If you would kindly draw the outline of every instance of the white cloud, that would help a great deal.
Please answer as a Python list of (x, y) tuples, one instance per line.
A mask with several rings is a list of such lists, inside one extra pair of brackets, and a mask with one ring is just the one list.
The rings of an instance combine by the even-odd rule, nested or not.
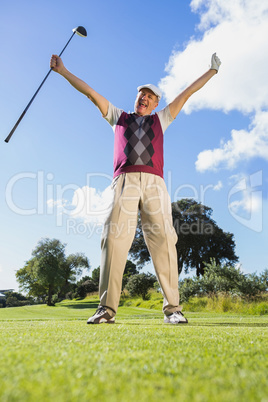
[(68, 203), (68, 201), (64, 199), (57, 200), (49, 199), (48, 201), (47, 199), (47, 204), (48, 208), (49, 208), (53, 209), (51, 208), (56, 207), (58, 208), (66, 206)]
[[(183, 51), (173, 53), (166, 68), (167, 76), (162, 79), (159, 85), (163, 91), (167, 102), (171, 100), (210, 66), (210, 55), (216, 51), (222, 62), (218, 76), (214, 77), (207, 85), (188, 100), (183, 109), (187, 114), (195, 110), (206, 108), (228, 111), (236, 109), (244, 113), (248, 113), (268, 106), (268, 96), (267, 75), (268, 55), (267, 51), (268, 23), (268, 1), (250, 0), (239, 1), (229, 0), (198, 0), (191, 3), (193, 9), (199, 11), (201, 22), (199, 28), (203, 30), (201, 39), (192, 38)], [(204, 11), (204, 5), (208, 5), (208, 9)]]
[(252, 213), (258, 211), (259, 211), (262, 206), (262, 200), (258, 195), (254, 195), (250, 196), (249, 194), (245, 193), (243, 199), (234, 201), (229, 204), (229, 209), (236, 213), (241, 209), (248, 213)]
[(247, 19), (250, 15), (250, 19), (259, 20), (261, 15), (267, 10), (267, 1), (251, 0), (225, 0), (223, 3), (222, 0), (192, 0), (190, 5), (192, 10), (200, 13), (200, 19), (199, 30), (206, 30), (212, 26), (220, 23), (224, 20), (242, 20)]
[[(262, 192), (260, 188), (262, 184), (262, 173), (263, 172), (259, 171), (249, 176), (242, 174), (234, 175), (230, 177), (230, 181), (234, 183), (230, 190), (229, 195), (229, 209), (236, 213), (242, 211), (252, 214), (252, 213), (260, 211), (262, 208)], [(235, 200), (231, 201), (233, 197)]]
[(183, 109), (185, 113), (206, 108), (227, 112), (235, 109), (245, 114), (256, 114), (249, 132), (242, 130), (232, 130), (230, 140), (221, 144), (219, 148), (202, 152), (198, 157), (196, 167), (200, 171), (222, 167), (233, 168), (242, 159), (247, 159), (258, 156), (268, 159), (268, 122), (267, 118), (268, 100), (267, 70), (268, 60), (267, 44), (268, 32), (268, 0), (192, 0), (191, 5), (192, 11), (199, 13), (200, 17), (197, 36), (190, 40), (183, 51), (173, 53), (166, 68), (167, 75), (159, 82), (167, 102), (171, 101), (187, 86), (192, 82), (208, 68), (210, 55), (216, 51), (222, 62), (219, 72), (206, 86), (196, 93), (188, 100)]
[(231, 139), (225, 143), (222, 143), (220, 147), (212, 150), (205, 150), (200, 153), (196, 162), (196, 169), (201, 172), (208, 170), (216, 170), (222, 167), (229, 169), (233, 169), (243, 160), (248, 160), (254, 157), (260, 157), (268, 161), (268, 112), (260, 112), (255, 115), (252, 123), (250, 131), (240, 130), (232, 130), (231, 135)]
[(229, 202), (228, 207), (230, 214), (239, 222), (245, 226), (257, 232), (261, 231), (263, 227), (263, 205), (262, 192), (251, 193), (246, 190), (240, 193), (240, 199), (235, 200), (231, 202)]
[(65, 215), (76, 220), (80, 219), (86, 224), (94, 223), (95, 227), (103, 224), (108, 213), (110, 211), (113, 193), (110, 186), (101, 191), (89, 186), (84, 186), (73, 191), (72, 201), (64, 199), (50, 199), (47, 201), (48, 213), (52, 213), (55, 207), (58, 216)]
[(219, 180), (217, 184), (214, 186), (213, 187), (214, 192), (215, 191), (219, 191), (223, 186), (222, 181)]
[(72, 201), (72, 206), (75, 208), (71, 211), (70, 215), (75, 218), (82, 218), (85, 223), (89, 223), (93, 222), (99, 224), (103, 223), (107, 215), (110, 210), (112, 199), (113, 193), (110, 186), (103, 190), (104, 191), (99, 191), (92, 187), (84, 186), (84, 187), (77, 189), (74, 193)]

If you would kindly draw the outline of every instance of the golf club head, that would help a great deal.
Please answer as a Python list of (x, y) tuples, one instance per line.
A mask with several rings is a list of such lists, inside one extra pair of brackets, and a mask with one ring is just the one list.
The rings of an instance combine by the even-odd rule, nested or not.
[(82, 37), (87, 37), (87, 32), (85, 28), (81, 26), (77, 26), (79, 27), (73, 29), (72, 31), (76, 33), (78, 35)]

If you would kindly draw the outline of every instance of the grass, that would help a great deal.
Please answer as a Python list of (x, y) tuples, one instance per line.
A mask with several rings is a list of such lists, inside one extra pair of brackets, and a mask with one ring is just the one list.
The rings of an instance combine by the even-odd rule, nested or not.
[(229, 312), (251, 315), (268, 315), (268, 301), (267, 297), (262, 297), (262, 299), (257, 301), (247, 301), (237, 297), (233, 297), (224, 295), (220, 295), (212, 298), (210, 297), (196, 297), (190, 298), (188, 302), (183, 306), (189, 311), (206, 311), (222, 313)]
[[(219, 294), (212, 297), (193, 297), (184, 303), (184, 310), (192, 312), (211, 312), (224, 313), (229, 312), (250, 315), (268, 315), (268, 295), (266, 294), (261, 297), (257, 300), (251, 301), (246, 301), (241, 298), (224, 294)], [(127, 294), (121, 298), (121, 304), (130, 307), (140, 307), (162, 311), (163, 296), (159, 293), (154, 291), (150, 293), (150, 299), (145, 301), (140, 298), (129, 298)]]
[(36, 401), (79, 402), (89, 401), (108, 402), (164, 401), (219, 402), (228, 400), (237, 401), (268, 401), (268, 386), (267, 382), (268, 362), (268, 316), (262, 315), (255, 316), (234, 313), (196, 312), (184, 313), (190, 321), (188, 325), (175, 326), (163, 324), (163, 315), (158, 309), (133, 306), (129, 307), (123, 306), (119, 308), (115, 325), (86, 325), (86, 320), (95, 310), (98, 301), (96, 297), (79, 301), (66, 301), (58, 304), (54, 307), (48, 307), (43, 305), (0, 309), (1, 335), (0, 402)]

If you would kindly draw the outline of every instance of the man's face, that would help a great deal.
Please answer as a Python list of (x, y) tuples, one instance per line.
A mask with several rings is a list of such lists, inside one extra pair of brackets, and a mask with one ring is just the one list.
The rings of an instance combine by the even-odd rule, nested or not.
[(146, 88), (142, 88), (138, 93), (135, 102), (134, 109), (136, 114), (140, 116), (149, 115), (151, 114), (154, 109), (158, 106), (158, 98), (150, 89)]

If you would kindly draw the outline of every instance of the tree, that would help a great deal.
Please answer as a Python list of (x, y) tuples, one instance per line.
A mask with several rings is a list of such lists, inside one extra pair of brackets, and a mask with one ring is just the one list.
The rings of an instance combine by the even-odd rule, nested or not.
[(81, 253), (75, 253), (77, 254), (72, 254), (67, 257), (62, 265), (62, 275), (64, 279), (64, 283), (62, 287), (61, 288), (59, 295), (61, 297), (65, 297), (66, 293), (70, 290), (70, 285), (75, 282), (76, 278), (79, 277), (82, 273), (84, 268), (90, 269), (90, 266), (87, 257), (83, 256), (85, 255)]
[(154, 287), (154, 284), (157, 280), (155, 276), (149, 273), (146, 274), (144, 273), (140, 274), (136, 274), (130, 277), (130, 278), (126, 286), (127, 290), (128, 290), (131, 297), (140, 296), (144, 300), (148, 300), (149, 298), (149, 290)]
[(47, 291), (46, 287), (41, 284), (38, 280), (35, 267), (36, 261), (34, 257), (26, 262), (25, 266), (17, 271), (16, 274), (17, 279), (20, 285), (20, 288), (26, 292), (28, 292), (28, 296), (38, 297), (41, 302), (45, 302), (45, 301), (47, 297)]
[(134, 275), (138, 274), (138, 271), (135, 264), (132, 261), (128, 260), (127, 260), (123, 276), (122, 286), (122, 290), (125, 288), (130, 278)]
[[(176, 245), (177, 253), (178, 271), (180, 274), (184, 268), (185, 274), (191, 269), (195, 269), (197, 276), (203, 275), (205, 264), (210, 262), (211, 258), (215, 260), (217, 264), (224, 263), (228, 263), (233, 264), (239, 260), (235, 253), (235, 243), (233, 233), (224, 232), (215, 222), (211, 217), (212, 213), (212, 209), (199, 203), (192, 199), (183, 199), (172, 204), (173, 225), (178, 236), (178, 241)], [(130, 252), (131, 257), (136, 261), (139, 266), (142, 266), (151, 259), (143, 237), (141, 221), (139, 217), (136, 234)]]
[(260, 279), (265, 288), (265, 291), (268, 291), (268, 269), (265, 269), (262, 274), (261, 273)]
[(81, 274), (83, 268), (89, 269), (89, 261), (83, 254), (79, 253), (66, 257), (65, 250), (66, 245), (55, 239), (50, 239), (46, 238), (40, 240), (32, 253), (32, 258), (26, 262), (25, 266), (16, 272), (16, 276), (21, 288), (24, 290), (28, 291), (29, 295), (35, 296), (47, 299), (47, 305), (53, 305), (52, 298), (53, 294), (61, 294), (75, 278)]
[(176, 245), (178, 262), (178, 271), (181, 272), (184, 266), (186, 274), (189, 269), (196, 269), (197, 276), (203, 275), (204, 271), (205, 263), (210, 263), (211, 259), (215, 260), (216, 264), (227, 263), (233, 264), (239, 260), (234, 251), (235, 247), (235, 242), (231, 233), (225, 232), (220, 228), (211, 217), (212, 213), (212, 209), (199, 203), (192, 199), (183, 199), (172, 204), (173, 224), (178, 236), (178, 241)]
[(87, 275), (88, 276), (84, 276), (76, 282), (75, 287), (76, 285), (76, 288), (85, 282), (89, 280), (93, 280), (92, 279), (91, 277)]
[(100, 267), (95, 268), (92, 272), (92, 280), (98, 285), (99, 285), (100, 271)]
[[(72, 299), (78, 297), (85, 297), (87, 292), (84, 286), (84, 283), (88, 281), (91, 281), (92, 283), (92, 278), (89, 276), (84, 276), (76, 282), (74, 283), (70, 283), (69, 286), (69, 291), (65, 294), (65, 298), (70, 299)], [(96, 288), (96, 285), (94, 281), (94, 285)]]

